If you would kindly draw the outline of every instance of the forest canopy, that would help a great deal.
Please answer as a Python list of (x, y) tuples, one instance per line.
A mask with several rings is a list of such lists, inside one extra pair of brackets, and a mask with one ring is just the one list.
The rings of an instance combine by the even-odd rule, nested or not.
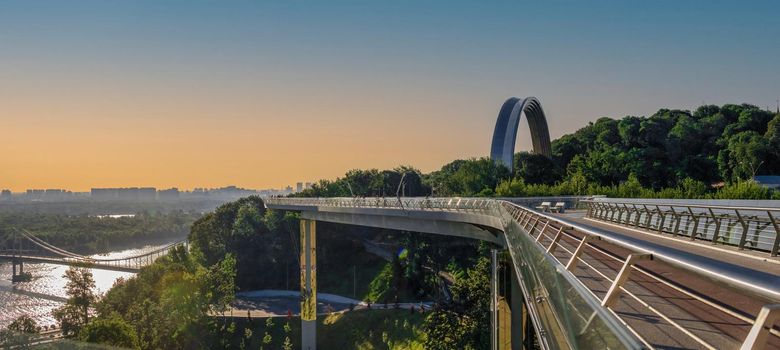
[(708, 105), (699, 107), (695, 111), (662, 109), (648, 117), (627, 116), (621, 119), (601, 118), (574, 132), (552, 141), (553, 158), (526, 152), (516, 153), (513, 169), (509, 169), (486, 158), (455, 160), (428, 174), (412, 167), (404, 166), (389, 170), (351, 170), (336, 180), (321, 180), (308, 189), (295, 195), (305, 197), (365, 196), (531, 196), (601, 194), (626, 197), (743, 198), (751, 199), (780, 197), (778, 193), (749, 182), (755, 175), (780, 175), (780, 115), (746, 104)]

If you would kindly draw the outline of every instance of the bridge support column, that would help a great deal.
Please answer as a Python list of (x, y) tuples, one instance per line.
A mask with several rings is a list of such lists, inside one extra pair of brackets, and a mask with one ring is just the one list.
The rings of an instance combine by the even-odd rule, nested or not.
[(316, 286), (316, 220), (302, 219), (300, 221), (301, 249), (301, 314), (301, 349), (306, 350), (316, 350), (316, 319), (317, 311)]
[(499, 311), (498, 288), (498, 249), (491, 249), (491, 280), (490, 282), (491, 298), (490, 310), (491, 314), (491, 350), (498, 350), (499, 340), (498, 334), (499, 328), (499, 320), (498, 315)]
[[(12, 262), (12, 277), (14, 277), (19, 276), (24, 274), (23, 265), (23, 261), (18, 259), (13, 259)], [(18, 273), (17, 270), (17, 265), (19, 268)]]
[(529, 350), (533, 349), (533, 336), (534, 330), (529, 318), (522, 290), (514, 268), (510, 263), (509, 265), (510, 271), (509, 296), (509, 300), (511, 315), (511, 323), (510, 327), (511, 337), (511, 350)]

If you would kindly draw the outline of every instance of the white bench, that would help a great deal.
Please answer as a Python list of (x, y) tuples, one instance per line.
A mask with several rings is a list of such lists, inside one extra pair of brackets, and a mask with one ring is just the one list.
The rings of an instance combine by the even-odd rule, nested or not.
[(555, 206), (554, 206), (549, 209), (553, 212), (558, 213), (564, 213), (565, 211), (565, 202), (556, 202)]
[(536, 209), (541, 211), (545, 212), (549, 211), (551, 206), (551, 202), (542, 202), (538, 207), (537, 205)]

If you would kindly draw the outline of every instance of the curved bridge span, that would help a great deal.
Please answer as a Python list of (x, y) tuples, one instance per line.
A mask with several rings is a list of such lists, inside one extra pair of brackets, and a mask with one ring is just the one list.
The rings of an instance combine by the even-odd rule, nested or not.
[[(473, 238), (493, 244), (492, 303), (492, 342), (495, 350), (500, 340), (510, 339), (512, 349), (531, 349), (534, 337), (542, 349), (661, 348), (756, 348), (780, 346), (780, 332), (773, 327), (780, 299), (780, 267), (764, 270), (754, 262), (743, 264), (727, 259), (717, 259), (711, 250), (681, 249), (610, 230), (587, 225), (563, 215), (548, 213), (504, 200), (472, 198), (270, 198), (265, 201), (268, 208), (301, 212), (302, 315), (303, 345), (315, 348), (315, 314), (305, 312), (316, 304), (316, 221), (322, 221)], [(504, 299), (510, 306), (510, 324), (500, 324), (497, 305)], [(509, 269), (508, 291), (504, 296), (499, 288), (499, 266)], [(507, 251), (509, 258), (502, 263), (498, 251)]]

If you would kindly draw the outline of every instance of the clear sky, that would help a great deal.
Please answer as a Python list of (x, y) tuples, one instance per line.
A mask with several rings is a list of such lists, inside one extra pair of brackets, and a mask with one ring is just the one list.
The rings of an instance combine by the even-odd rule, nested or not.
[[(508, 96), (535, 96), (542, 100), (554, 139), (602, 116), (648, 115), (663, 107), (692, 109), (701, 104), (750, 103), (773, 108), (780, 91), (780, 1), (499, 1), (176, 1), (108, 0), (82, 1), (0, 0), (0, 189), (61, 188), (80, 190), (103, 186), (212, 187), (230, 184), (254, 188), (278, 187), (296, 182), (337, 177), (352, 168), (389, 168), (405, 163), (429, 172), (454, 159), (487, 155), (497, 111)], [(527, 125), (522, 124), (518, 148), (529, 149)]]

